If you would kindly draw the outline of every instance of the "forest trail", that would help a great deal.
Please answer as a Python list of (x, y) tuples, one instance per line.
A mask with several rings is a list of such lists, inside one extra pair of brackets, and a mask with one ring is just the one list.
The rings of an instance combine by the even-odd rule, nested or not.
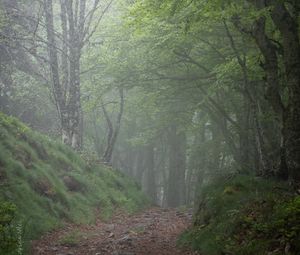
[(183, 212), (176, 209), (165, 209), (154, 207), (133, 215), (129, 215), (121, 212), (116, 214), (113, 218), (108, 221), (99, 220), (93, 225), (68, 225), (63, 229), (52, 232), (44, 236), (41, 240), (33, 242), (32, 254), (35, 255), (186, 255), (199, 254), (194, 252), (186, 250), (182, 250), (176, 247), (176, 241), (178, 237), (191, 223), (191, 214), (188, 212)]

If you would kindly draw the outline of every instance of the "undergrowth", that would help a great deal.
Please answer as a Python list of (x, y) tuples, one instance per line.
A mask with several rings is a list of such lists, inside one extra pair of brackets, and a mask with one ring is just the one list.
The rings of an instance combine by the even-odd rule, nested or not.
[(199, 206), (194, 221), (194, 226), (181, 237), (180, 242), (181, 245), (188, 245), (206, 255), (213, 255), (230, 254), (234, 255), (271, 254), (277, 255), (282, 254), (300, 254), (300, 197), (294, 195), (287, 184), (279, 181), (244, 175), (237, 175), (232, 178), (227, 179), (221, 178), (209, 184), (202, 189), (199, 200)]
[[(0, 201), (5, 201), (0, 203), (0, 216), (1, 218), (1, 208), (7, 208), (9, 203), (14, 210), (10, 211), (11, 222), (5, 223), (6, 231), (11, 230), (12, 236), (17, 227), (12, 218), (17, 222), (22, 231), (19, 235), (11, 238), (11, 248), (16, 249), (16, 238), (21, 240), (26, 251), (30, 240), (38, 238), (43, 232), (48, 231), (62, 225), (64, 221), (92, 224), (99, 213), (104, 218), (110, 217), (115, 208), (122, 208), (129, 212), (133, 212), (146, 205), (148, 201), (141, 192), (137, 184), (133, 181), (116, 171), (99, 164), (88, 164), (77, 154), (67, 147), (33, 131), (15, 119), (4, 115), (0, 113)], [(0, 246), (0, 255), (4, 250)], [(2, 223), (0, 218), (0, 228)]]

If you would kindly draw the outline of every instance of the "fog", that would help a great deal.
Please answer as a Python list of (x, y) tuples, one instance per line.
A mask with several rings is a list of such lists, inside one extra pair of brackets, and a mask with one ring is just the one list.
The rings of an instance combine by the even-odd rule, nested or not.
[(154, 204), (166, 208), (184, 207), (198, 209), (201, 203), (202, 188), (219, 180), (228, 180), (237, 175), (253, 176), (267, 179), (276, 178), (296, 186), (300, 179), (300, 83), (299, 4), (294, 1), (281, 4), (270, 1), (233, 1), (231, 5), (225, 1), (197, 1), (67, 0), (0, 0), (0, 111), (20, 120), (32, 129), (45, 135), (51, 140), (63, 143), (79, 154), (84, 160), (116, 169), (136, 182)]

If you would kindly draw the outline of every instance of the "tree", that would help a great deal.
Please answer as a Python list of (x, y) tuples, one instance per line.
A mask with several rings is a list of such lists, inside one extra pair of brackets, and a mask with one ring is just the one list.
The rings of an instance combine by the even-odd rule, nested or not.
[[(44, 0), (44, 6), (47, 31), (47, 43), (52, 81), (53, 92), (56, 105), (61, 122), (61, 127), (62, 139), (64, 143), (69, 145), (78, 150), (82, 147), (82, 123), (83, 119), (81, 105), (80, 80), (80, 74), (81, 70), (80, 65), (81, 54), (83, 48), (95, 31), (105, 13), (109, 7), (112, 1), (108, 2), (104, 9), (99, 15), (101, 16), (94, 23), (93, 19), (99, 7), (100, 0), (96, 0), (91, 4), (87, 4), (87, 0), (75, 1), (76, 2), (60, 0), (60, 18), (62, 35), (57, 36), (55, 28), (54, 19), (53, 0)], [(57, 38), (60, 40), (61, 48), (58, 45)], [(59, 71), (61, 65), (62, 71), (61, 75)], [(59, 63), (59, 54), (61, 59), (61, 63)], [(90, 10), (86, 9), (90, 6)]]
[[(282, 122), (282, 142), (281, 169), (280, 173), (284, 176), (289, 176), (293, 181), (300, 182), (300, 132), (299, 128), (300, 120), (300, 61), (299, 22), (299, 4), (295, 1), (287, 3), (279, 1), (258, 1), (254, 3), (258, 9), (265, 8), (270, 8), (270, 16), (276, 28), (281, 34), (281, 45), (283, 52), (283, 58), (285, 78), (285, 83), (288, 95), (288, 101), (285, 105), (282, 98), (278, 92), (279, 72), (278, 74), (279, 65), (276, 54), (280, 54), (278, 48), (268, 36), (265, 29), (266, 19), (263, 15), (256, 21), (256, 25), (252, 33), (261, 52), (264, 57), (264, 63), (263, 67), (266, 73), (268, 88), (270, 96), (269, 100)], [(294, 11), (292, 14), (285, 5), (289, 5)]]
[(169, 166), (169, 172), (167, 194), (167, 205), (171, 207), (177, 207), (185, 204), (185, 183), (186, 161), (186, 136), (183, 131), (179, 131), (177, 127), (173, 124), (169, 130), (169, 161), (168, 168)]
[(108, 130), (106, 147), (103, 156), (103, 161), (107, 164), (111, 164), (111, 161), (114, 148), (120, 129), (122, 117), (124, 109), (124, 89), (120, 87), (119, 91), (120, 101), (119, 106), (120, 104), (120, 108), (118, 113), (116, 122), (114, 127), (112, 122), (107, 111), (104, 103), (102, 102), (101, 106), (107, 123)]

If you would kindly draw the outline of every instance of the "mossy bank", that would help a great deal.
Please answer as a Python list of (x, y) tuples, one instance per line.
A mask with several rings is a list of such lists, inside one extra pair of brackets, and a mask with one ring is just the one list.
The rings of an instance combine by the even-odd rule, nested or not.
[(202, 254), (209, 255), (220, 255), (224, 254), (241, 255), (264, 255), (268, 254), (277, 255), (288, 254), (293, 255), (300, 254), (300, 196), (286, 183), (275, 180), (246, 175), (236, 175), (232, 176), (216, 178), (205, 186), (200, 193), (198, 209), (195, 215), (193, 228), (186, 232), (181, 238), (180, 243), (191, 246)]
[(24, 252), (30, 240), (37, 238), (44, 232), (60, 226), (65, 221), (80, 223), (91, 223), (99, 216), (106, 218), (112, 214), (115, 208), (122, 208), (129, 212), (133, 212), (145, 206), (148, 202), (147, 198), (142, 194), (137, 184), (120, 173), (103, 165), (87, 163), (77, 154), (68, 147), (63, 145), (35, 132), (15, 119), (4, 115), (0, 113), (0, 239), (0, 254), (19, 254)]

